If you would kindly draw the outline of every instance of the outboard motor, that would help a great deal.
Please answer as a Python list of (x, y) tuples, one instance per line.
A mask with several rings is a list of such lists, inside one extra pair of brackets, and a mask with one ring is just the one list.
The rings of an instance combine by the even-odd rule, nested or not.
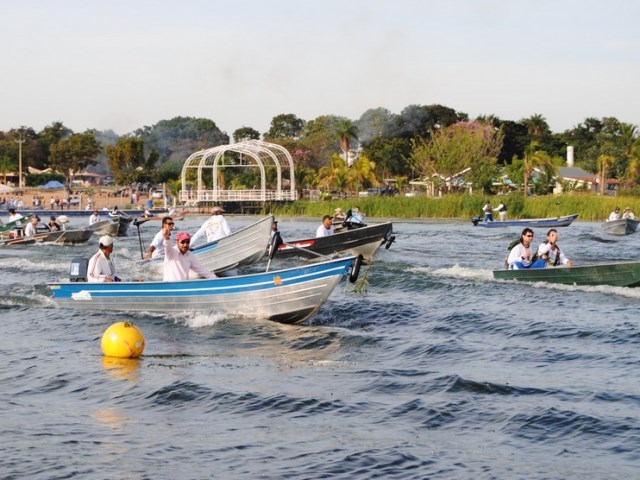
[(88, 260), (85, 258), (76, 258), (71, 261), (70, 268), (70, 282), (87, 282)]

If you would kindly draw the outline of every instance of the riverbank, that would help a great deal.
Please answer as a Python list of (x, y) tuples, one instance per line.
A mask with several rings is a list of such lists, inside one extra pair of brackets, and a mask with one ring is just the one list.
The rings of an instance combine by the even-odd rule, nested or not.
[[(452, 194), (434, 198), (424, 196), (406, 197), (349, 197), (342, 199), (323, 201), (302, 200), (294, 202), (265, 204), (260, 214), (274, 213), (278, 217), (298, 217), (321, 218), (324, 214), (332, 215), (337, 207), (341, 208), (344, 212), (356, 206), (366, 213), (368, 218), (385, 219), (393, 218), (402, 219), (469, 219), (473, 217), (482, 217), (482, 207), (489, 200), (495, 207), (503, 200), (507, 206), (509, 219), (558, 217), (564, 215), (579, 214), (578, 220), (587, 221), (604, 221), (617, 205), (622, 210), (628, 206), (637, 216), (640, 212), (640, 198), (631, 196), (615, 197), (583, 193), (575, 194), (567, 195), (525, 197), (521, 195), (513, 195), (489, 197), (457, 194)], [(121, 209), (137, 209), (142, 211), (146, 208), (149, 197), (145, 195), (139, 196), (137, 204), (133, 205), (129, 195), (114, 195), (115, 189), (101, 188), (92, 197), (92, 206), (99, 209), (111, 209), (116, 206)], [(43, 210), (50, 210), (50, 198), (63, 198), (65, 190), (45, 191), (37, 189), (26, 189), (23, 194), (12, 198), (22, 200), (25, 210), (32, 209), (35, 196), (41, 198)], [(86, 210), (89, 199), (85, 192), (76, 192), (77, 203), (64, 210)], [(193, 213), (207, 213), (212, 206), (207, 207), (192, 208)], [(152, 199), (155, 208), (164, 207), (164, 199)], [(11, 195), (2, 195), (9, 200)]]

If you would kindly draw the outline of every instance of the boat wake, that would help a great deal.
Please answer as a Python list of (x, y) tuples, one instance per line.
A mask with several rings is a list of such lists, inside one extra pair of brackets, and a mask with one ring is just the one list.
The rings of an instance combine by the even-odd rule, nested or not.
[(483, 269), (475, 269), (463, 267), (457, 264), (454, 265), (446, 268), (439, 268), (435, 269), (431, 267), (417, 267), (411, 270), (417, 273), (425, 273), (436, 276), (454, 278), (474, 280), (485, 281), (493, 281), (493, 275), (491, 270)]

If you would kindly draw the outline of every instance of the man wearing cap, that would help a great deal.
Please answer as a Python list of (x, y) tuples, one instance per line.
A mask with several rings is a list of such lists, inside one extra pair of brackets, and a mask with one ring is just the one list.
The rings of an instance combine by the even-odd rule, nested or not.
[(635, 219), (635, 215), (632, 212), (630, 208), (631, 207), (626, 207), (623, 212), (622, 217), (624, 219)]
[(27, 237), (31, 237), (37, 234), (37, 227), (40, 220), (41, 219), (37, 216), (35, 215), (30, 218), (30, 221), (26, 226), (24, 230), (24, 236)]
[(163, 218), (162, 223), (162, 228), (154, 237), (145, 256), (145, 259), (154, 259), (162, 257), (165, 255), (164, 240), (164, 233), (168, 230), (170, 238), (171, 232), (174, 228), (174, 222), (172, 218), (168, 216)]
[(213, 215), (203, 223), (199, 230), (195, 233), (191, 239), (192, 244), (195, 244), (200, 237), (206, 234), (207, 239), (207, 243), (223, 238), (231, 234), (230, 229), (223, 214), (224, 210), (219, 206), (213, 207)]
[(215, 274), (208, 270), (200, 264), (195, 255), (189, 251), (191, 236), (186, 232), (179, 232), (176, 238), (176, 244), (172, 246), (170, 243), (170, 230), (164, 231), (164, 247), (165, 251), (164, 262), (164, 271), (163, 280), (167, 282), (183, 281), (189, 279), (189, 272), (192, 271), (204, 278), (215, 278)]
[(112, 237), (108, 235), (105, 235), (99, 238), (99, 251), (91, 257), (88, 263), (87, 281), (92, 283), (117, 282), (121, 280), (114, 274), (116, 273), (115, 266), (111, 257), (114, 246), (114, 241)]

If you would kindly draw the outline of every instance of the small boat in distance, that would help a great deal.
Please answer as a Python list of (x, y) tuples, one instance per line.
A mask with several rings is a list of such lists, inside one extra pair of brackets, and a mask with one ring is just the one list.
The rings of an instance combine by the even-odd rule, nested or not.
[(613, 235), (628, 235), (633, 233), (637, 230), (639, 221), (635, 219), (627, 218), (621, 218), (621, 219), (603, 222), (601, 226), (602, 231), (608, 234)]
[(493, 271), (494, 278), (498, 280), (515, 280), (529, 282), (543, 282), (573, 285), (589, 286), (602, 285), (625, 287), (635, 287), (640, 286), (640, 262), (618, 262), (614, 263), (596, 264), (568, 267), (563, 266), (542, 268), (511, 270), (499, 270)]
[(494, 228), (517, 227), (523, 228), (527, 227), (532, 228), (546, 228), (565, 227), (570, 225), (573, 221), (577, 219), (578, 214), (574, 214), (572, 215), (546, 218), (526, 219), (499, 221), (483, 221), (478, 217), (473, 217), (471, 220), (474, 226), (478, 226), (488, 228)]

